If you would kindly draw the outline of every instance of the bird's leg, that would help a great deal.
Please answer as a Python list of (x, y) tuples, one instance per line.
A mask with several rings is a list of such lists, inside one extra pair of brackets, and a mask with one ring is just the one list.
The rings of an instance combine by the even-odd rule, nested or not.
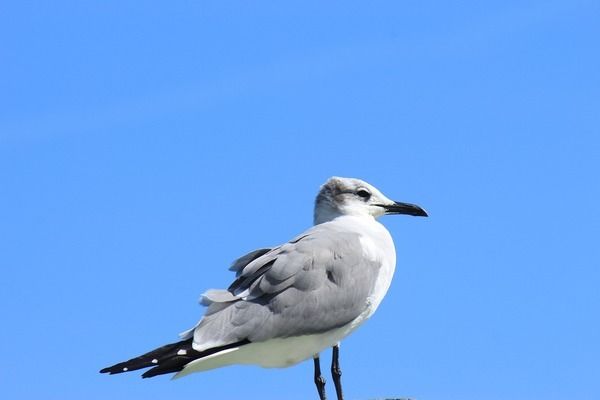
[(343, 396), (341, 382), (341, 376), (342, 374), (339, 363), (339, 343), (333, 346), (333, 351), (331, 369), (333, 380), (335, 387), (338, 400), (343, 400)]
[(320, 400), (326, 400), (325, 385), (325, 378), (321, 375), (320, 362), (319, 356), (318, 354), (313, 357), (314, 363), (314, 381), (317, 388)]

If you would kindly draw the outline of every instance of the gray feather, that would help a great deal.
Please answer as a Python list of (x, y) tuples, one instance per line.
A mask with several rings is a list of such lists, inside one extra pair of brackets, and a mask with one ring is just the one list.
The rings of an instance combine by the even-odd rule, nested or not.
[(230, 271), (236, 272), (237, 277), (237, 273), (246, 267), (249, 263), (267, 253), (273, 249), (269, 248), (261, 248), (263, 249), (258, 249), (251, 252), (235, 260), (229, 268)]

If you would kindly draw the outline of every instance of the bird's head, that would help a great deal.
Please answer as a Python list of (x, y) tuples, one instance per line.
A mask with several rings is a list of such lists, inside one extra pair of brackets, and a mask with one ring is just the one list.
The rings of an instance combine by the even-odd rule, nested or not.
[(399, 202), (391, 200), (381, 193), (378, 189), (366, 182), (359, 179), (353, 178), (332, 177), (326, 183), (322, 185), (316, 199), (314, 215), (314, 223), (317, 224), (329, 221), (339, 216), (345, 215), (368, 216), (375, 218), (388, 214), (403, 214), (426, 217), (427, 213), (419, 206), (412, 204)]

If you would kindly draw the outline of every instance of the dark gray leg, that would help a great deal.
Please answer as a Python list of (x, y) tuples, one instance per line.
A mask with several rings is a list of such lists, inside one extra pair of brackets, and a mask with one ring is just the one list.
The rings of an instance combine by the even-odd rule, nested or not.
[(322, 376), (320, 366), (320, 360), (318, 355), (313, 357), (314, 363), (314, 381), (317, 388), (320, 400), (326, 400), (325, 383), (325, 378)]
[(336, 344), (333, 348), (332, 362), (331, 367), (331, 371), (335, 387), (338, 400), (343, 400), (343, 396), (341, 382), (341, 376), (342, 374), (339, 363), (339, 344)]

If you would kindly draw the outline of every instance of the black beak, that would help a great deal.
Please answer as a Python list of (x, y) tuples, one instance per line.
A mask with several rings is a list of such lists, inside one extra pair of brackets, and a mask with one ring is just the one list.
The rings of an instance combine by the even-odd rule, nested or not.
[(417, 216), (428, 217), (428, 215), (426, 211), (417, 205), (412, 204), (408, 203), (396, 202), (393, 204), (388, 205), (384, 204), (380, 204), (379, 206), (385, 209), (385, 214), (389, 215), (390, 214), (404, 214), (413, 216)]

